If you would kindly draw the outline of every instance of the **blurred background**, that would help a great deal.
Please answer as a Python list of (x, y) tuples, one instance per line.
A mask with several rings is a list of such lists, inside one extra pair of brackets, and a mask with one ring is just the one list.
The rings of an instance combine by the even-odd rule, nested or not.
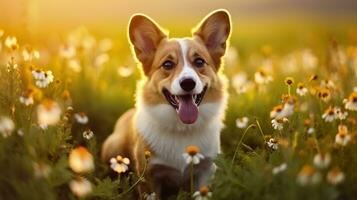
[[(316, 36), (315, 32), (322, 32), (326, 35), (319, 35), (319, 37), (328, 37), (342, 29), (348, 30), (350, 34), (357, 31), (355, 27), (357, 15), (357, 1), (351, 0), (254, 0), (247, 1), (243, 0), (206, 1), (202, 0), (193, 1), (187, 0), (174, 1), (156, 0), (149, 1), (127, 0), (53, 0), (1, 0), (0, 5), (2, 9), (0, 16), (1, 27), (9, 31), (24, 34), (30, 34), (34, 37), (43, 34), (49, 35), (72, 29), (83, 25), (96, 33), (114, 37), (122, 37), (125, 33), (127, 22), (132, 14), (139, 12), (147, 14), (156, 20), (164, 27), (170, 30), (172, 36), (189, 35), (189, 27), (194, 26), (201, 18), (211, 11), (218, 8), (224, 8), (230, 10), (234, 24), (234, 34), (237, 35), (237, 40), (243, 42), (248, 37), (269, 43), (284, 43), (284, 39), (293, 38), (297, 40), (292, 43), (309, 44)], [(176, 28), (183, 23), (184, 29)]]

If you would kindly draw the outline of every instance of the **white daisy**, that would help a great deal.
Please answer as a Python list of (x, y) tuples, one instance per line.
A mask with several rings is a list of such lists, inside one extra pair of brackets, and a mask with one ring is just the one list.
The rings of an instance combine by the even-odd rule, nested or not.
[(60, 45), (60, 49), (59, 52), (60, 56), (66, 59), (68, 59), (73, 58), (76, 54), (76, 48), (72, 45), (62, 45), (61, 47)]
[(347, 118), (348, 114), (348, 112), (346, 111), (344, 111), (340, 108), (335, 108), (335, 116), (336, 114), (335, 118), (341, 120), (345, 120)]
[(199, 164), (199, 163), (201, 159), (204, 159), (204, 156), (198, 152), (201, 150), (196, 146), (188, 146), (185, 153), (183, 153), (183, 156), (187, 164), (193, 163), (194, 165)]
[(0, 132), (4, 138), (5, 138), (11, 135), (15, 128), (15, 124), (14, 123), (9, 117), (1, 116), (0, 119)]
[(211, 198), (212, 194), (209, 190), (210, 189), (206, 186), (202, 186), (204, 187), (201, 187), (199, 191), (194, 192), (192, 196), (194, 200), (207, 200)]
[(347, 126), (343, 125), (339, 125), (338, 130), (338, 132), (335, 137), (335, 143), (342, 146), (346, 146), (349, 142), (352, 139), (350, 134), (348, 132)]
[(120, 66), (122, 67), (118, 67), (117, 71), (120, 76), (123, 77), (128, 77), (132, 75), (134, 71), (135, 70), (131, 67), (127, 66)]
[(25, 48), (22, 52), (22, 54), (24, 61), (32, 61), (34, 59), (38, 59), (40, 58), (40, 54), (39, 51), (36, 50), (31, 48)]
[(299, 173), (297, 177), (297, 181), (300, 185), (304, 186), (306, 185), (310, 185), (319, 183), (321, 179), (321, 175), (316, 169), (309, 165), (304, 165), (300, 172)]
[(89, 120), (89, 119), (85, 113), (81, 112), (77, 113), (76, 114), (75, 112), (74, 117), (79, 124), (87, 124)]
[(153, 192), (150, 194), (146, 194), (145, 192), (144, 197), (144, 199), (147, 200), (157, 200), (158, 199), (156, 194), (157, 193)]
[(319, 153), (314, 156), (313, 162), (316, 167), (321, 169), (326, 168), (328, 167), (331, 161), (331, 157), (329, 153)]
[(44, 178), (48, 177), (49, 173), (50, 175), (51, 170), (50, 166), (44, 163), (40, 162), (34, 162), (33, 164), (34, 174), (36, 178)]
[(278, 130), (282, 130), (284, 128), (283, 124), (284, 126), (284, 123), (288, 122), (288, 119), (286, 118), (274, 118), (271, 122), (274, 129)]
[(94, 170), (94, 160), (92, 154), (84, 147), (81, 146), (74, 149), (70, 152), (68, 160), (69, 160), (69, 165), (72, 170), (77, 173), (85, 173), (90, 172)]
[(308, 93), (308, 89), (301, 83), (298, 83), (297, 90), (296, 88), (296, 93), (300, 96), (304, 96)]
[(72, 193), (79, 197), (84, 197), (89, 195), (92, 191), (92, 184), (86, 179), (81, 177), (76, 180), (72, 180), (69, 184), (70, 190), (71, 188)]
[(236, 125), (237, 127), (242, 129), (243, 128), (247, 127), (247, 125), (249, 121), (248, 117), (243, 117), (241, 118), (237, 118), (236, 121)]
[(278, 143), (274, 138), (270, 138), (266, 143), (269, 148), (273, 150), (277, 150), (278, 148)]
[(55, 125), (56, 124), (59, 122), (61, 114), (61, 110), (57, 102), (54, 101), (49, 99), (46, 99), (42, 101), (42, 103), (37, 106), (37, 112), (38, 124), (41, 126)]
[(83, 133), (83, 137), (88, 140), (90, 140), (94, 135), (93, 130), (92, 132), (89, 128), (87, 131), (86, 129)]
[(130, 160), (128, 158), (120, 156), (119, 154), (118, 156), (114, 158), (114, 157), (110, 159), (110, 167), (115, 171), (118, 173), (124, 173), (129, 169), (128, 166), (130, 164)]
[(275, 175), (280, 173), (286, 170), (287, 168), (287, 164), (286, 163), (282, 163), (282, 164), (277, 166), (272, 169), (272, 173)]
[(334, 168), (330, 170), (327, 174), (327, 181), (332, 184), (335, 185), (337, 185), (344, 181), (345, 177), (344, 173), (337, 167), (334, 167)]
[(269, 75), (262, 70), (257, 71), (254, 75), (255, 81), (257, 84), (261, 84), (261, 85), (269, 83), (272, 81), (273, 81), (273, 80), (272, 76)]
[(330, 108), (326, 109), (322, 116), (322, 117), (326, 122), (330, 122), (334, 121), (336, 117), (335, 113), (335, 109), (332, 107), (328, 107)]
[(352, 92), (348, 98), (349, 99), (344, 99), (343, 102), (345, 105), (345, 109), (353, 111), (357, 111), (357, 92)]
[(16, 50), (18, 47), (18, 45), (17, 38), (13, 36), (9, 36), (5, 39), (5, 43), (4, 41), (6, 47), (12, 50)]

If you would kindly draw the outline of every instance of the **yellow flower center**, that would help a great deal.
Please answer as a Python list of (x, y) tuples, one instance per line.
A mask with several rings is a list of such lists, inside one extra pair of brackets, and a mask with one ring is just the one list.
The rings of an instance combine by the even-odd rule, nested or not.
[(199, 191), (200, 191), (201, 196), (206, 196), (209, 192), (209, 188), (206, 186), (202, 186)]
[(186, 149), (186, 151), (189, 155), (194, 156), (195, 155), (200, 151), (198, 147), (196, 146), (191, 145), (193, 146), (188, 146)]
[(300, 175), (304, 175), (311, 176), (315, 173), (315, 169), (311, 166), (309, 165), (305, 165), (302, 169), (300, 173), (302, 174)]

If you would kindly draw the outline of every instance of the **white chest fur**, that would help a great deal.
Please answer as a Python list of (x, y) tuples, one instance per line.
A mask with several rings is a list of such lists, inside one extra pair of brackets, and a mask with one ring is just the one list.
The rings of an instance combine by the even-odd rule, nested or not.
[(202, 154), (206, 157), (214, 158), (220, 151), (220, 132), (223, 127), (222, 118), (223, 107), (225, 106), (223, 102), (211, 103), (206, 103), (199, 106), (199, 116), (196, 122), (190, 125), (184, 124), (179, 120), (176, 112), (170, 105), (164, 104), (153, 106), (147, 106), (139, 102), (138, 111), (136, 115), (136, 127), (144, 139), (155, 152), (156, 157), (151, 160), (151, 164), (160, 164), (172, 167), (177, 169), (183, 171), (187, 165), (182, 155), (184, 152), (186, 147), (190, 145), (194, 145), (200, 148)]

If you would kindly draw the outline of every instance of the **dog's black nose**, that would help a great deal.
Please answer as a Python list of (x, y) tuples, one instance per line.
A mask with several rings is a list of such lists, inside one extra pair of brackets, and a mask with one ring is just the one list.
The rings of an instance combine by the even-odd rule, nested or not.
[(186, 78), (182, 80), (181, 80), (180, 84), (181, 88), (187, 92), (191, 91), (195, 88), (196, 82), (191, 78)]

